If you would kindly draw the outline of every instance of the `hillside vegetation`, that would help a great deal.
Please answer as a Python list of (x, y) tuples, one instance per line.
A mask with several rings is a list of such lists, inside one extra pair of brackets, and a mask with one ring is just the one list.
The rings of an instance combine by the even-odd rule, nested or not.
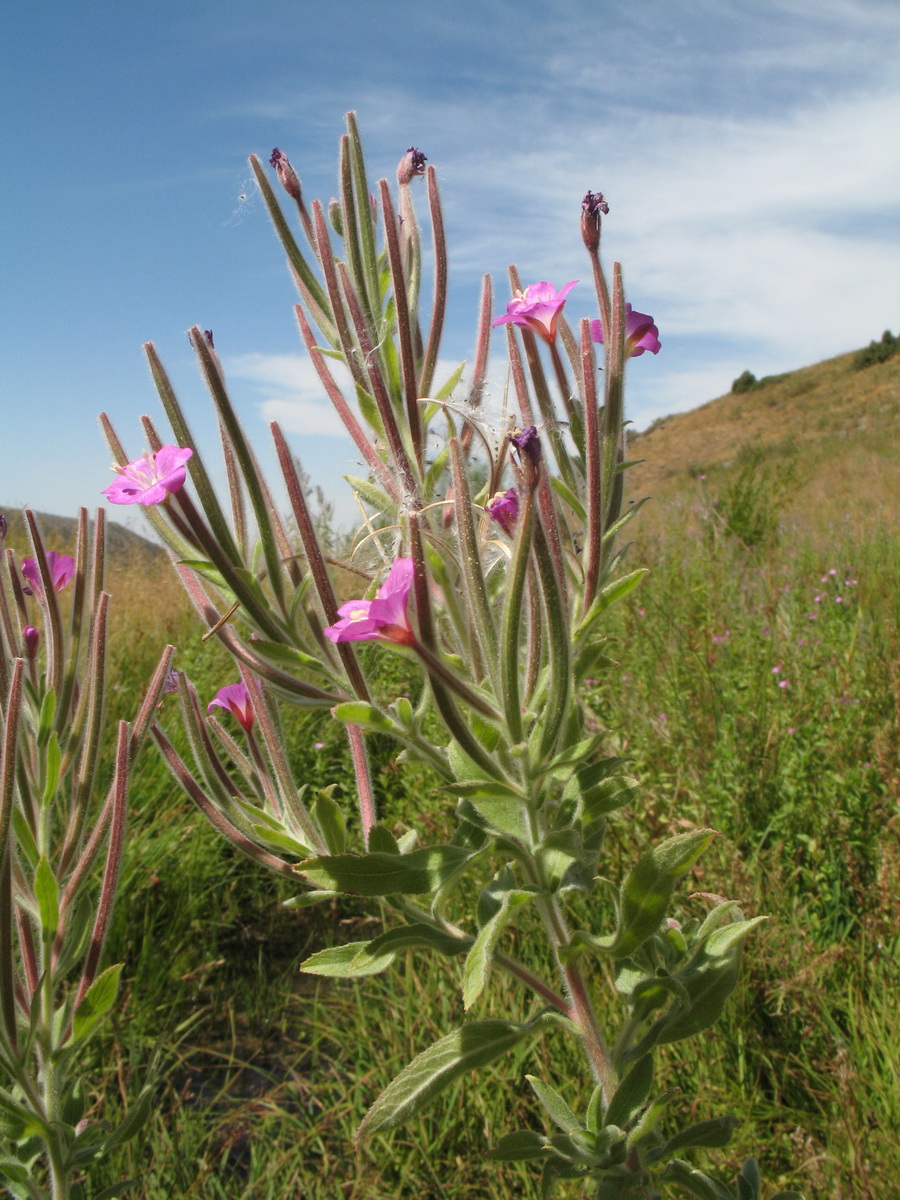
[(651, 496), (655, 502), (646, 509), (646, 525), (656, 529), (673, 504), (679, 508), (695, 503), (699, 484), (708, 484), (708, 491), (752, 461), (782, 477), (783, 521), (797, 525), (813, 537), (830, 536), (835, 523), (851, 518), (869, 528), (900, 515), (900, 355), (859, 370), (853, 366), (858, 353), (848, 353), (761, 383), (750, 390), (728, 394), (690, 411), (660, 419), (644, 433), (630, 437), (628, 458), (645, 460), (627, 475), (632, 498)]

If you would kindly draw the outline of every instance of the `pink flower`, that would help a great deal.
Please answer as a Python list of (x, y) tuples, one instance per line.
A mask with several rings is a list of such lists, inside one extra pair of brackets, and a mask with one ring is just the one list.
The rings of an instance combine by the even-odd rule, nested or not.
[(510, 488), (504, 493), (497, 493), (485, 506), (485, 510), (492, 519), (496, 521), (509, 536), (513, 535), (519, 512), (519, 503), (516, 488)]
[(555, 341), (557, 323), (568, 294), (578, 281), (569, 281), (558, 293), (550, 282), (542, 281), (526, 287), (524, 293), (520, 292), (508, 302), (506, 314), (492, 320), (492, 328), (507, 322), (523, 327), (529, 328), (549, 344)]
[[(651, 316), (634, 311), (630, 304), (626, 304), (625, 351), (627, 356), (634, 357), (641, 356), (646, 350), (656, 355), (661, 347), (657, 328)], [(604, 343), (604, 334), (602, 322), (598, 319), (590, 322), (591, 339), (599, 343)]]
[[(57, 593), (68, 585), (74, 575), (74, 561), (71, 556), (59, 554), (55, 551), (48, 551), (46, 555), (47, 565), (54, 589)], [(42, 595), (41, 580), (38, 565), (34, 559), (27, 557), (22, 560), (22, 572), (31, 586), (31, 590), (39, 596)]]
[(412, 585), (414, 569), (412, 558), (398, 558), (393, 564), (389, 573), (373, 600), (350, 600), (338, 609), (339, 621), (323, 630), (333, 643), (361, 640), (386, 640), (401, 645), (411, 645), (416, 641), (406, 612), (408, 595)]
[(158, 504), (167, 498), (167, 494), (176, 492), (183, 486), (186, 474), (185, 464), (193, 453), (192, 449), (166, 445), (153, 455), (147, 454), (119, 469), (118, 478), (103, 492), (113, 504), (132, 504), (137, 503), (147, 506)]
[(222, 687), (208, 706), (208, 714), (216, 706), (222, 707), (231, 713), (238, 721), (245, 731), (249, 732), (254, 724), (254, 715), (246, 683), (240, 682)]

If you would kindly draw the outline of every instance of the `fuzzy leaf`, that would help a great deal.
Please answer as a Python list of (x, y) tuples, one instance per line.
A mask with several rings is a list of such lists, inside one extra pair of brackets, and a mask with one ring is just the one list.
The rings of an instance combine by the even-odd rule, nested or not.
[(668, 839), (645, 853), (623, 882), (621, 890), (618, 928), (612, 938), (599, 940), (599, 945), (607, 946), (608, 953), (617, 958), (629, 956), (655, 932), (663, 918), (677, 880), (696, 860), (716, 835), (713, 830), (696, 830)]
[(635, 1116), (647, 1101), (653, 1081), (653, 1063), (652, 1056), (648, 1054), (637, 1060), (627, 1075), (620, 1083), (605, 1114), (604, 1123), (621, 1127), (631, 1124)]
[(737, 922), (716, 931), (701, 946), (690, 962), (673, 977), (683, 985), (688, 995), (687, 1006), (682, 1005), (667, 1017), (663, 1017), (658, 1043), (666, 1044), (692, 1036), (713, 1024), (719, 1017), (729, 996), (737, 983), (740, 965), (740, 952), (743, 941), (750, 932), (767, 918), (759, 917), (749, 920)]
[(697, 1123), (673, 1136), (662, 1148), (647, 1155), (647, 1162), (658, 1161), (671, 1155), (680, 1150), (697, 1147), (720, 1148), (728, 1144), (735, 1128), (739, 1123), (738, 1117), (724, 1116)]
[(327, 948), (312, 955), (301, 964), (301, 970), (309, 974), (333, 977), (350, 978), (361, 977), (381, 973), (391, 965), (395, 956), (395, 951), (390, 950), (374, 955), (368, 953), (369, 942), (352, 942), (339, 946)]
[[(490, 975), (495, 948), (503, 931), (514, 910), (535, 897), (533, 892), (515, 888), (513, 873), (504, 867), (485, 891), (491, 894), (491, 898), (497, 901), (495, 909), (482, 926), (467, 956), (464, 967), (463, 996), (466, 1010), (471, 1008), (486, 986)], [(500, 883), (498, 887), (491, 893), (491, 886)]]
[(548, 1139), (543, 1135), (531, 1130), (519, 1130), (503, 1136), (495, 1147), (485, 1155), (488, 1160), (509, 1162), (542, 1159), (547, 1156)]
[(553, 1122), (567, 1134), (582, 1129), (582, 1124), (571, 1110), (562, 1097), (552, 1086), (531, 1075), (526, 1075), (526, 1078)]
[(59, 890), (57, 881), (45, 855), (42, 855), (35, 872), (34, 881), (34, 891), (38, 906), (41, 924), (44, 936), (50, 939), (55, 933), (58, 925), (59, 911), (58, 902)]
[(362, 701), (352, 701), (337, 705), (332, 711), (334, 716), (345, 723), (353, 724), (380, 732), (388, 732), (392, 730), (393, 726), (389, 718), (375, 707)]
[(588, 612), (575, 632), (575, 641), (581, 640), (594, 622), (607, 609), (630, 593), (642, 580), (648, 573), (648, 568), (641, 568), (616, 579), (602, 588), (597, 594)]
[(733, 1193), (719, 1181), (692, 1167), (685, 1160), (675, 1159), (670, 1162), (662, 1173), (661, 1178), (682, 1187), (698, 1200), (734, 1200)]
[(72, 1043), (83, 1041), (115, 1002), (120, 974), (124, 964), (116, 964), (106, 969), (95, 979), (75, 1012), (73, 1020)]
[(376, 1100), (365, 1116), (356, 1134), (359, 1140), (393, 1128), (420, 1112), (438, 1095), (463, 1074), (485, 1065), (506, 1054), (518, 1044), (542, 1030), (545, 1021), (539, 1018), (531, 1023), (521, 1025), (501, 1020), (488, 1020), (470, 1023), (448, 1034), (419, 1055), (401, 1071)]
[(347, 842), (346, 827), (342, 810), (326, 790), (320, 790), (311, 807), (311, 817), (322, 835), (330, 854), (340, 854), (345, 851)]
[(461, 846), (437, 845), (417, 850), (407, 855), (378, 852), (365, 855), (346, 854), (311, 858), (297, 865), (297, 869), (315, 885), (362, 896), (381, 896), (395, 894), (425, 894), (436, 890), (451, 878), (470, 857), (470, 852)]

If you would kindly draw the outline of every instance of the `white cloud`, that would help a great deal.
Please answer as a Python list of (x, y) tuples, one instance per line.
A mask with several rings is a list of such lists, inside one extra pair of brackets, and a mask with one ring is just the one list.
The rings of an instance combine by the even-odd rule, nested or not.
[[(285, 431), (313, 436), (342, 436), (346, 430), (327, 396), (312, 362), (301, 354), (277, 354), (249, 353), (227, 359), (226, 366), (228, 374), (249, 382), (256, 394), (261, 420), (277, 420)], [(332, 361), (329, 365), (346, 395), (352, 394), (346, 385), (350, 375), (338, 362)]]

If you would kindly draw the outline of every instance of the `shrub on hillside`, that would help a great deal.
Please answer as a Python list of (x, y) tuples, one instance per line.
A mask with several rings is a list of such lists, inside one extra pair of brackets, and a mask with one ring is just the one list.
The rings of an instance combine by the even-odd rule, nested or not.
[(857, 352), (853, 360), (853, 368), (858, 370), (887, 361), (900, 349), (900, 337), (893, 335), (889, 330), (885, 330), (880, 341), (871, 341), (868, 347)]

